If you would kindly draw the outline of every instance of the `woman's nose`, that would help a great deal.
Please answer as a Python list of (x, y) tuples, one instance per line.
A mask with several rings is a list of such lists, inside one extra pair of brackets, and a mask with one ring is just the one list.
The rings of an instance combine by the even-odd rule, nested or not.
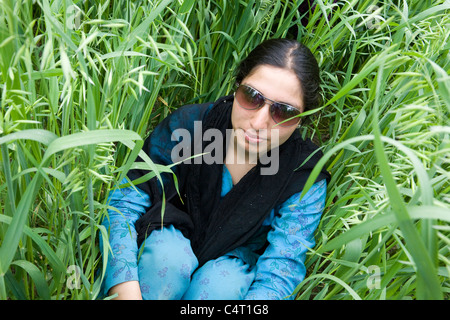
[(254, 112), (251, 123), (254, 130), (262, 129), (268, 129), (270, 126), (271, 119), (270, 110), (270, 104), (266, 102), (263, 106), (256, 110)]

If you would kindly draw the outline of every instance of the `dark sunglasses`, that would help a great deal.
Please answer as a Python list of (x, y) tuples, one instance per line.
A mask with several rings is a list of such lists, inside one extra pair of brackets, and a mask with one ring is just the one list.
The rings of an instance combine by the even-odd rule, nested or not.
[(239, 106), (245, 109), (251, 110), (255, 110), (261, 108), (267, 102), (270, 106), (270, 113), (272, 118), (275, 122), (281, 126), (287, 127), (298, 124), (300, 118), (294, 116), (298, 116), (301, 113), (300, 110), (290, 105), (283, 103), (274, 101), (263, 96), (260, 92), (253, 88), (247, 85), (240, 85), (237, 89), (234, 95), (236, 99)]

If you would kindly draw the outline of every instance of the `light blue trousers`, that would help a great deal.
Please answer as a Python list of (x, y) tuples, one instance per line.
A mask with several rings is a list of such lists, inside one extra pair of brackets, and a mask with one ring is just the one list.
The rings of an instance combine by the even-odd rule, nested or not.
[(138, 262), (139, 272), (139, 281), (142, 294), (144, 300), (240, 300), (244, 298), (255, 277), (255, 269), (238, 258), (230, 255), (225, 255), (206, 263), (198, 269), (198, 261), (193, 252), (189, 240), (184, 237), (181, 232), (170, 225), (160, 230), (154, 230), (145, 241), (143, 251)]

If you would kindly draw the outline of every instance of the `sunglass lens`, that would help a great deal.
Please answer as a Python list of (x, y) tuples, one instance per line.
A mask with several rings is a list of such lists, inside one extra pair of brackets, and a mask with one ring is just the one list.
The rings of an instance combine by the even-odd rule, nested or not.
[(240, 86), (237, 91), (237, 95), (238, 101), (244, 109), (256, 109), (260, 107), (264, 103), (264, 99), (261, 94), (252, 88), (245, 86)]
[[(298, 123), (299, 119), (298, 117), (294, 117), (296, 116), (300, 114), (299, 110), (293, 107), (286, 105), (278, 103), (274, 103), (271, 107), (271, 114), (273, 118), (276, 123), (282, 123), (279, 125), (284, 126), (290, 126), (294, 125)], [(289, 121), (283, 122), (284, 121), (288, 119), (290, 119)]]

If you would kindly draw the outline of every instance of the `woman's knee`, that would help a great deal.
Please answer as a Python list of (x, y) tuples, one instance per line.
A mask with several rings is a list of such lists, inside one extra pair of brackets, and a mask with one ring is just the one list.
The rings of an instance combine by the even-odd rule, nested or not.
[(192, 250), (189, 240), (183, 236), (183, 234), (172, 226), (170, 226), (162, 229), (153, 231), (147, 238), (142, 245), (141, 249), (142, 253), (139, 259), (139, 265), (149, 265), (153, 266), (160, 265), (177, 269), (182, 267), (194, 270), (197, 266), (198, 262)]
[(151, 299), (180, 299), (189, 285), (191, 275), (198, 265), (197, 259), (193, 253), (189, 240), (184, 237), (180, 231), (171, 226), (161, 230), (153, 231), (143, 244), (140, 251), (142, 251), (138, 264), (139, 268), (139, 279), (142, 290), (149, 293), (145, 296)]
[(190, 300), (239, 300), (244, 298), (255, 277), (255, 270), (238, 258), (225, 256), (208, 262), (194, 273), (189, 287), (183, 299)]

